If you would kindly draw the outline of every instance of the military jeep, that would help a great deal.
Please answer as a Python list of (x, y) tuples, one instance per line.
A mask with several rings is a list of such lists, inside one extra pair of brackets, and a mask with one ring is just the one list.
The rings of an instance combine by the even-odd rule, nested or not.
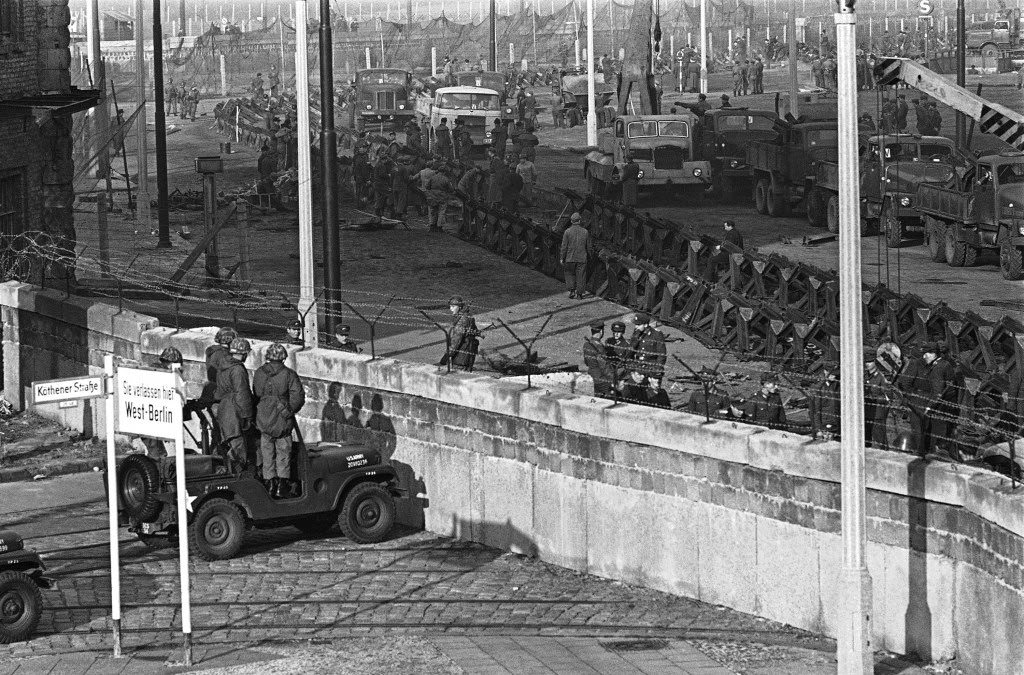
[(42, 597), (39, 589), (50, 589), (55, 587), (54, 581), (45, 575), (45, 566), (37, 553), (25, 549), (22, 537), (11, 531), (0, 531), (0, 644), (25, 641), (35, 630), (40, 620), (42, 611)]
[[(325, 534), (337, 525), (350, 540), (363, 544), (380, 542), (388, 536), (395, 519), (395, 497), (402, 496), (394, 469), (376, 451), (358, 444), (322, 443), (310, 448), (301, 439), (293, 442), (292, 473), (299, 489), (287, 498), (272, 499), (268, 489), (250, 470), (232, 471), (231, 464), (219, 455), (186, 451), (185, 460), (187, 501), (189, 505), (189, 545), (191, 553), (207, 561), (232, 558), (240, 549), (246, 529), (292, 526), (307, 534)], [(121, 522), (151, 549), (177, 546), (176, 470), (174, 457), (155, 457), (137, 453), (126, 456), (117, 467), (117, 495)]]

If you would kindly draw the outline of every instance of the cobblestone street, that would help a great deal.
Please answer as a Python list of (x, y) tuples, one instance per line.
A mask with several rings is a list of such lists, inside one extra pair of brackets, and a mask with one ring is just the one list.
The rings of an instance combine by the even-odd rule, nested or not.
[[(223, 669), (229, 673), (262, 672), (273, 662), (273, 672), (428, 672), (433, 673), (580, 672), (625, 673), (834, 672), (834, 643), (808, 633), (726, 609), (564, 570), (535, 560), (426, 533), (403, 530), (381, 545), (357, 547), (336, 533), (320, 538), (305, 537), (291, 527), (250, 533), (239, 558), (215, 563), (192, 561), (192, 595), (196, 669)], [(31, 535), (27, 544), (41, 553), (60, 588), (44, 593), (45, 612), (36, 637), (27, 643), (0, 646), (0, 673), (182, 672), (178, 579), (176, 550), (152, 551), (122, 530), (123, 629), (126, 659), (111, 659), (110, 598), (105, 504), (99, 474), (76, 474), (47, 481), (4, 485), (0, 512), (5, 524)], [(17, 504), (34, 504), (34, 510), (14, 510)], [(899, 666), (878, 672), (915, 672)], [(689, 642), (696, 639), (715, 660)]]

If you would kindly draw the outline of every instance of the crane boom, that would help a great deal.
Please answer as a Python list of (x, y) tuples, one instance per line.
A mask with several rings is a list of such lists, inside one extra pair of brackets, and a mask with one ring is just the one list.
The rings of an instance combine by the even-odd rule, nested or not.
[(1016, 149), (1024, 151), (1024, 116), (1006, 107), (989, 101), (958, 86), (939, 74), (909, 59), (889, 57), (880, 59), (873, 72), (878, 85), (892, 85), (902, 82), (928, 95), (977, 121), (980, 132), (995, 135)]

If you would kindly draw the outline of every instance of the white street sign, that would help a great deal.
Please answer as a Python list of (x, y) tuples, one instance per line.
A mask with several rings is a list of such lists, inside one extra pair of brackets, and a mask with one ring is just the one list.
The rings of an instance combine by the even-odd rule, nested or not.
[(169, 371), (149, 370), (119, 367), (116, 373), (116, 392), (117, 426), (119, 432), (169, 440), (177, 440), (181, 429), (181, 401), (176, 386), (176, 373)]
[(103, 376), (85, 376), (81, 377), (34, 382), (31, 387), (31, 403), (34, 405), (72, 400), (100, 397), (106, 393), (103, 384)]

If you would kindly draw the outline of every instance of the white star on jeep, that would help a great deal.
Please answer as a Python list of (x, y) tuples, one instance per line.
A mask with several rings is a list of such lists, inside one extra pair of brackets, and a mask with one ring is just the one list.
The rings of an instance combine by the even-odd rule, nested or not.
[(186, 508), (189, 513), (193, 511), (192, 507), (193, 503), (197, 500), (198, 496), (192, 496), (186, 491)]

